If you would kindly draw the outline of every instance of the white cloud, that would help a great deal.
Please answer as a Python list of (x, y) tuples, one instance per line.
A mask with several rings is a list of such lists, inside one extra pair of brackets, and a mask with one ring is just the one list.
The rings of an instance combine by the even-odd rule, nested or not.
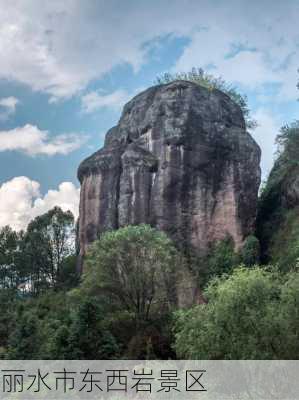
[[(9, 0), (3, 0), (1, 5), (0, 24), (0, 78), (17, 81), (28, 85), (34, 90), (48, 93), (53, 101), (60, 98), (69, 97), (81, 91), (91, 80), (101, 77), (115, 66), (121, 64), (130, 64), (136, 71), (144, 60), (145, 51), (142, 47), (143, 43), (155, 36), (148, 23), (144, 28), (142, 23), (144, 9), (140, 6), (126, 4), (113, 1), (109, 2), (80, 2), (73, 0), (45, 2), (41, 8), (34, 0), (22, 0), (17, 3), (13, 3)], [(133, 25), (131, 20), (136, 13), (139, 14)]]
[(262, 174), (262, 178), (266, 179), (272, 167), (275, 156), (276, 148), (275, 140), (277, 136), (282, 125), (282, 119), (278, 117), (280, 116), (274, 115), (268, 110), (264, 109), (260, 109), (252, 116), (258, 123), (258, 127), (251, 133), (261, 148), (262, 152), (261, 164)]
[(193, 57), (192, 66), (200, 66), (204, 64), (217, 62), (225, 57), (232, 46), (241, 44), (249, 48), (254, 48), (268, 57), (269, 63), (264, 60), (262, 64), (275, 70), (296, 47), (298, 40), (297, 26), (298, 16), (298, 6), (291, 0), (283, 4), (263, 0), (257, 9), (254, 3), (243, 1), (219, 2), (215, 3), (207, 0), (173, 0), (170, 7), (168, 1), (162, 0), (156, 6), (151, 2), (121, 2), (114, 0), (107, 2), (80, 2), (73, 0), (44, 2), (43, 7), (39, 7), (35, 0), (21, 0), (16, 3), (9, 0), (2, 0), (0, 20), (0, 77), (17, 81), (30, 85), (32, 89), (49, 93), (53, 99), (71, 96), (84, 89), (91, 80), (101, 77), (117, 65), (128, 63), (136, 70), (147, 60), (147, 48), (144, 44), (167, 35), (190, 37), (191, 42), (178, 64), (182, 66), (187, 57)]
[(13, 229), (18, 230), (24, 229), (33, 218), (46, 212), (55, 206), (59, 206), (65, 211), (70, 210), (76, 218), (78, 217), (79, 201), (79, 190), (70, 182), (64, 182), (60, 184), (57, 190), (50, 190), (42, 197), (40, 193), (40, 185), (37, 181), (31, 180), (27, 177), (21, 176), (12, 179), (4, 183), (0, 187), (0, 227), (10, 225)]
[(249, 88), (255, 88), (265, 83), (274, 82), (276, 83), (280, 81), (279, 77), (274, 73), (271, 70), (267, 64), (262, 53), (255, 51), (241, 51), (233, 57), (224, 59), (219, 61), (217, 69), (216, 69), (219, 74), (224, 76), (226, 80), (243, 84)]
[[(282, 82), (282, 76), (272, 71), (272, 67), (267, 63), (267, 59), (264, 53), (256, 50), (248, 50), (237, 51), (235, 55), (230, 55), (232, 50), (231, 46), (234, 41), (234, 36), (229, 34), (218, 27), (215, 27), (205, 31), (196, 33), (193, 37), (189, 46), (187, 46), (182, 55), (178, 60), (174, 68), (175, 71), (187, 71), (199, 64), (206, 69), (209, 67), (215, 76), (223, 76), (227, 82), (241, 83), (249, 88), (255, 88), (262, 84), (269, 82)], [(207, 43), (212, 43), (211, 48), (207, 48)], [(296, 80), (292, 85), (296, 86)], [(201, 57), (197, 56), (202, 53)]]
[(292, 57), (288, 65), (284, 71), (280, 71), (279, 75), (280, 75), (281, 88), (277, 96), (274, 100), (278, 102), (293, 100), (295, 99), (298, 100), (298, 96), (299, 94), (298, 89), (296, 86), (299, 77), (298, 72), (299, 63), (298, 62), (298, 56), (299, 50), (296, 54), (296, 57)]
[(129, 100), (130, 96), (126, 91), (122, 90), (117, 90), (109, 94), (105, 94), (99, 91), (92, 91), (81, 97), (81, 105), (83, 113), (91, 113), (102, 108), (111, 108), (117, 110), (121, 109), (125, 103)]
[(0, 151), (18, 151), (26, 154), (30, 156), (41, 155), (46, 155), (51, 156), (57, 154), (67, 154), (77, 149), (86, 141), (86, 137), (78, 134), (64, 134), (51, 137), (48, 131), (42, 130), (33, 125), (27, 124), (22, 127), (18, 127), (7, 131), (0, 131)]
[(17, 104), (19, 103), (19, 100), (16, 98), (12, 96), (8, 97), (2, 98), (0, 98), (0, 120), (5, 120), (15, 113)]
[[(2, 0), (0, 19), (0, 78), (17, 81), (28, 85), (34, 90), (49, 93), (52, 101), (74, 95), (85, 89), (88, 83), (103, 76), (119, 64), (130, 64), (135, 71), (147, 61), (149, 44), (166, 35), (190, 38), (190, 43), (176, 64), (178, 69), (188, 69), (193, 66), (201, 66), (214, 65), (216, 72), (223, 74), (225, 79), (234, 80), (245, 85), (259, 85), (268, 81), (280, 82), (281, 86), (281, 100), (295, 96), (297, 79), (294, 68), (287, 65), (288, 58), (293, 55), (293, 66), (297, 57), (299, 40), (298, 30), (299, 4), (295, 1), (277, 2), (262, 0), (257, 7), (255, 2), (241, 1), (237, 0), (212, 2), (208, 0), (173, 0), (170, 7), (168, 0), (156, 2), (121, 2), (117, 0), (106, 2), (79, 2), (75, 0), (56, 0), (44, 2), (42, 7), (34, 0), (21, 0), (17, 2)], [(238, 55), (236, 49), (243, 50)]]
[(230, 5), (222, 4), (215, 12), (213, 21), (207, 21), (207, 28), (193, 33), (189, 45), (184, 49), (175, 66), (174, 71), (188, 70), (194, 66), (199, 66), (211, 69), (215, 75), (221, 75), (225, 80), (239, 84), (251, 89), (256, 89), (266, 83), (274, 83), (280, 85), (280, 92), (277, 97), (276, 101), (287, 101), (297, 99), (298, 95), (296, 84), (298, 80), (297, 63), (299, 52), (299, 38), (297, 24), (299, 13), (299, 5), (290, 0), (281, 4), (277, 2), (270, 4), (267, 0), (263, 0), (257, 9), (254, 3), (231, 1)]

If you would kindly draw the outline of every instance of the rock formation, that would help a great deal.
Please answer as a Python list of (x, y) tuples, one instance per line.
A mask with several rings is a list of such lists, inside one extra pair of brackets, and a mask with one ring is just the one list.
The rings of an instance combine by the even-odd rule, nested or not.
[(205, 252), (210, 244), (229, 235), (234, 239), (236, 248), (240, 248), (245, 237), (252, 232), (255, 222), (258, 190), (260, 182), (260, 148), (246, 130), (241, 109), (229, 96), (218, 90), (210, 90), (187, 81), (176, 81), (171, 83), (152, 87), (138, 95), (125, 105), (119, 123), (107, 132), (104, 147), (82, 162), (78, 171), (78, 177), (82, 185), (81, 190), (79, 228), (80, 254), (84, 254), (88, 245), (106, 230), (119, 228), (128, 224), (148, 223), (166, 232), (181, 246)]
[[(285, 271), (297, 264), (298, 254), (296, 249), (298, 248), (299, 204), (299, 165), (297, 161), (299, 158), (299, 147), (295, 141), (288, 144), (288, 152), (284, 149), (276, 160), (267, 180), (265, 187), (261, 194), (259, 204), (256, 233), (261, 245), (261, 261), (265, 264), (272, 263)], [(299, 131), (299, 124), (292, 136), (293, 141), (298, 136)]]

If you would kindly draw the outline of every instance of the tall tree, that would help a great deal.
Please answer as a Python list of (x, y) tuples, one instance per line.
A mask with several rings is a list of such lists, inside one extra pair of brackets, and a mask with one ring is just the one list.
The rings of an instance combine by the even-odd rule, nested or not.
[(169, 309), (176, 301), (176, 275), (181, 259), (169, 238), (164, 233), (159, 232), (147, 225), (125, 227), (113, 232), (108, 232), (92, 245), (87, 256), (85, 272), (83, 279), (83, 287), (92, 292), (109, 293), (112, 300), (118, 303), (121, 307), (134, 314), (137, 323), (148, 320), (153, 312), (157, 314), (163, 310)]
[(0, 288), (16, 288), (19, 282), (18, 265), (17, 267), (19, 256), (19, 243), (20, 237), (17, 232), (13, 231), (9, 226), (4, 226), (0, 231)]
[(70, 211), (63, 212), (59, 207), (54, 207), (53, 209), (42, 215), (35, 218), (28, 226), (26, 233), (22, 242), (22, 249), (27, 267), (27, 271), (30, 283), (34, 292), (37, 292), (45, 287), (54, 287), (59, 278), (64, 260), (75, 252), (75, 240), (74, 217)]
[(103, 311), (97, 303), (97, 299), (91, 299), (87, 298), (80, 304), (73, 317), (73, 321), (70, 328), (69, 345), (69, 356), (73, 359), (108, 359), (112, 356), (116, 355), (118, 351), (118, 347), (115, 339), (111, 333), (106, 329), (103, 321), (104, 317)]

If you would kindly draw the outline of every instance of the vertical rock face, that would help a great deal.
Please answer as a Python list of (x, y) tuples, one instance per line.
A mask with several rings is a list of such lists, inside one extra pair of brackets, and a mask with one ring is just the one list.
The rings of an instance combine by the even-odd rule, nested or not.
[[(296, 265), (298, 256), (296, 250), (298, 237), (299, 215), (299, 164), (295, 161), (299, 159), (299, 149), (294, 142), (291, 145), (290, 141), (287, 146), (276, 160), (267, 180), (265, 187), (260, 198), (256, 227), (256, 233), (261, 245), (261, 260), (264, 264), (268, 263), (272, 263), (278, 266), (281, 270), (286, 271)], [(292, 138), (296, 137), (296, 130)]]
[(177, 81), (169, 84), (152, 87), (138, 95), (125, 105), (118, 125), (107, 132), (104, 147), (81, 163), (77, 174), (82, 186), (81, 191), (79, 229), (80, 253), (84, 254), (88, 245), (106, 230), (119, 228), (128, 224), (148, 223), (168, 233), (179, 245), (190, 247), (198, 251), (206, 251), (211, 243), (231, 235), (237, 248), (241, 246), (244, 238), (253, 231), (256, 216), (257, 196), (260, 180), (260, 148), (246, 130), (243, 116), (240, 107), (225, 94), (217, 90), (212, 91), (187, 81)]

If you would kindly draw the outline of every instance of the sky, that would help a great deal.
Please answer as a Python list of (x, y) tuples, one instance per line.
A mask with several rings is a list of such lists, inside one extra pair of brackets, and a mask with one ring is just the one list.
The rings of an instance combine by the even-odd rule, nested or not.
[(282, 1), (202, 0), (90, 0), (86, 1), (74, 0), (0, 0), (0, 227), (8, 224), (14, 229), (24, 229), (30, 220), (57, 205), (71, 210), (77, 218), (80, 186), (76, 176), (77, 167), (83, 159), (101, 147), (106, 131), (118, 122), (123, 105), (138, 92), (154, 84), (156, 77), (166, 72), (188, 71), (193, 67), (200, 67), (236, 87), (240, 93), (247, 96), (252, 115), (259, 124), (252, 134), (262, 149), (262, 175), (265, 180), (275, 157), (275, 138), (281, 126), (298, 119), (299, 93), (297, 88), (299, 60), (299, 1), (288, 0)]

